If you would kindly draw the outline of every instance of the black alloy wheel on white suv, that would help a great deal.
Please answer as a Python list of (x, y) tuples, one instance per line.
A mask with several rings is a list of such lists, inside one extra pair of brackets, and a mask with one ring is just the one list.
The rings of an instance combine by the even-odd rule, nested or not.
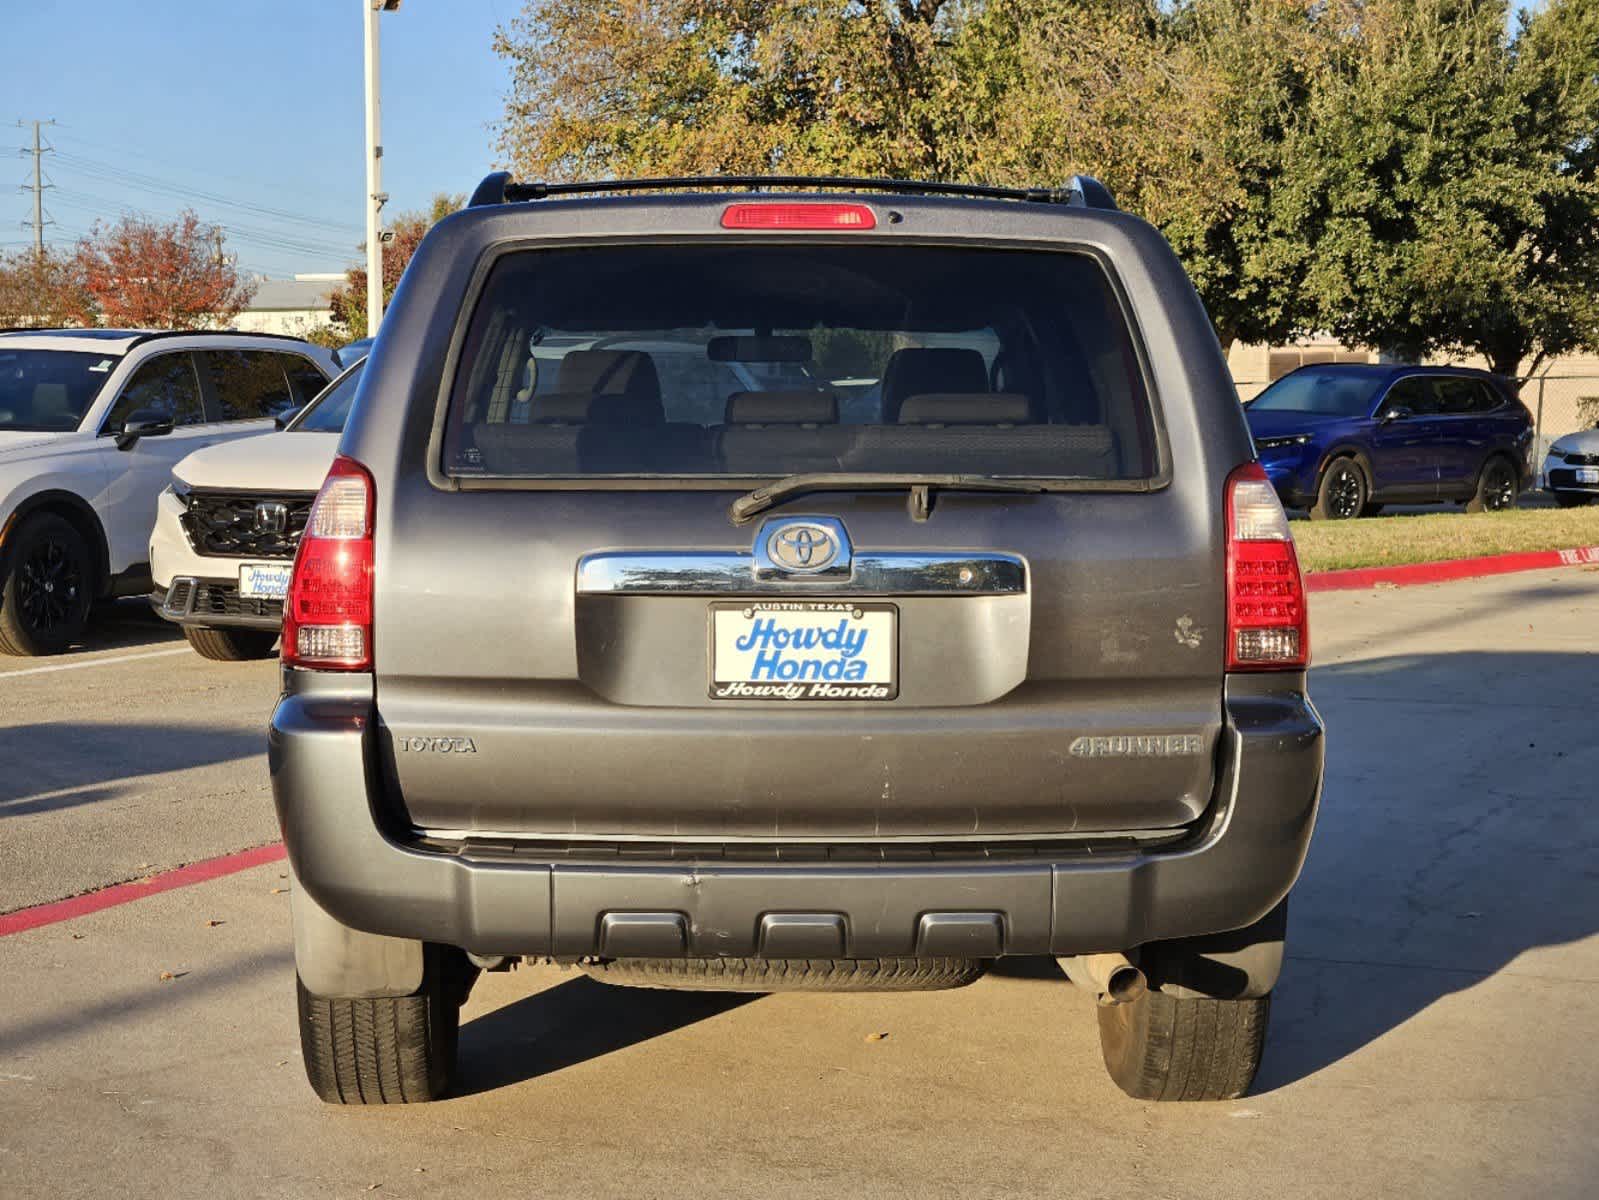
[(93, 594), (94, 565), (83, 537), (71, 523), (54, 513), (41, 513), (25, 519), (14, 538), (4, 578), (0, 582), (0, 652), (18, 655), (56, 654), (65, 651), (82, 635)]

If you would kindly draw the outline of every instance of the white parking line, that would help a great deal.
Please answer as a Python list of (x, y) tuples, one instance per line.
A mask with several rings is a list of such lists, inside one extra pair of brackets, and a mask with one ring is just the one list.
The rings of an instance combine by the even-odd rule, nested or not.
[(35, 667), (12, 671), (0, 672), (0, 679), (73, 670), (104, 665), (110, 665), (146, 659), (192, 653), (188, 646), (180, 648), (94, 659), (69, 663)]

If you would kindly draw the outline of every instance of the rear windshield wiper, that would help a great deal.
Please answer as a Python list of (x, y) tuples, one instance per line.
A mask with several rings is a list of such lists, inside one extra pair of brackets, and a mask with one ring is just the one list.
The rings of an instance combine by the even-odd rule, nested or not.
[(928, 489), (936, 488), (957, 490), (1038, 493), (1049, 490), (1046, 484), (1035, 481), (998, 478), (982, 475), (949, 475), (870, 472), (824, 472), (795, 474), (755, 489), (734, 501), (728, 510), (733, 524), (742, 524), (761, 512), (794, 495), (814, 491), (911, 489), (921, 515), (926, 516)]

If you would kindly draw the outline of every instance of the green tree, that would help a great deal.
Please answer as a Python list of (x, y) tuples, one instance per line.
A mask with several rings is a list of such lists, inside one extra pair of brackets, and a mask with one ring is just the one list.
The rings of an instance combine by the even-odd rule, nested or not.
[(512, 87), (498, 132), (500, 155), (521, 178), (606, 177), (652, 173), (833, 172), (939, 177), (959, 169), (941, 135), (941, 56), (966, 6), (954, 0), (528, 0), (521, 15), (496, 34), (495, 49), (510, 65)]
[(1305, 263), (1271, 221), (1272, 196), (1285, 171), (1286, 145), (1314, 81), (1335, 49), (1344, 0), (1186, 0), (1174, 5), (1151, 0), (992, 0), (969, 22), (954, 50), (960, 82), (956, 129), (969, 154), (972, 175), (990, 179), (1061, 180), (1078, 171), (1098, 176), (1125, 207), (1159, 226), (1182, 258), (1217, 327), (1220, 340), (1278, 341), (1306, 330), (1315, 314), (1300, 285)]
[(1599, 345), (1599, 191), (1595, 179), (1595, 134), (1599, 129), (1599, 7), (1590, 0), (1554, 0), (1521, 14), (1509, 34), (1506, 0), (1367, 0), (1358, 29), (1334, 69), (1322, 78), (1288, 147), (1293, 176), (1276, 192), (1276, 223), (1285, 238), (1298, 237), (1304, 247), (1305, 285), (1324, 327), (1348, 341), (1405, 355), (1476, 352), (1501, 373), (1530, 372), (1548, 356)]
[[(385, 304), (392, 297), (403, 273), (427, 231), (434, 224), (465, 206), (466, 196), (458, 194), (437, 193), (426, 210), (403, 212), (396, 215), (385, 230), (394, 236), (383, 244), (383, 280)], [(345, 284), (331, 292), (329, 303), (332, 327), (331, 344), (343, 344), (353, 338), (365, 336), (367, 317), (368, 275), (364, 264), (347, 269)], [(359, 248), (364, 252), (367, 245), (363, 241)]]

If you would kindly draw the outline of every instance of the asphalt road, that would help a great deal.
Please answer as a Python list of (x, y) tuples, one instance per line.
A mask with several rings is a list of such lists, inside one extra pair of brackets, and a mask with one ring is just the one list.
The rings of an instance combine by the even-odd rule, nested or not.
[[(460, 1095), (435, 1105), (379, 1112), (326, 1109), (305, 1088), (297, 1051), (283, 866), (267, 866), (0, 940), (0, 1196), (72, 1196), (952, 1196), (1592, 1196), (1599, 1163), (1599, 822), (1596, 818), (1599, 572), (1581, 568), (1434, 587), (1317, 596), (1313, 693), (1330, 726), (1329, 780), (1317, 837), (1292, 907), (1290, 951), (1257, 1093), (1238, 1103), (1168, 1107), (1127, 1101), (1102, 1074), (1090, 1002), (1047, 964), (1025, 963), (959, 991), (917, 996), (713, 997), (611, 989), (549, 966), (485, 977), (465, 1010)], [(131, 614), (91, 651), (47, 664), (0, 660), (0, 911), (271, 838), (260, 729), (275, 686), (270, 664), (210, 664), (165, 650), (180, 648)]]

